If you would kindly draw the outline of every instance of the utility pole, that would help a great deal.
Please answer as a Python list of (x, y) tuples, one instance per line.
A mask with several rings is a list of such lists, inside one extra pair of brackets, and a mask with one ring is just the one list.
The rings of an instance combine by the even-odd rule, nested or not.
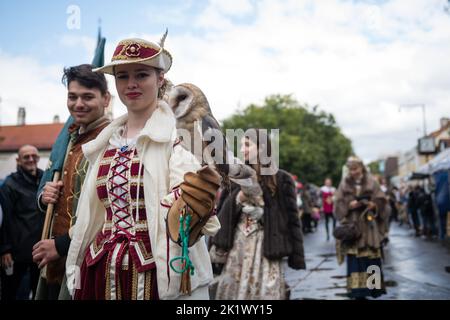
[[(415, 103), (411, 104), (404, 104), (399, 106), (399, 112), (403, 106), (403, 108), (408, 108), (421, 107), (422, 109), (423, 130), (423, 136), (424, 138), (427, 137), (426, 118), (426, 105), (423, 103)], [(425, 154), (425, 163), (428, 163), (429, 159), (429, 155), (427, 154)]]
[(426, 119), (426, 105), (422, 103), (417, 103), (413, 104), (406, 104), (400, 105), (399, 110), (400, 112), (401, 108), (406, 108), (421, 107), (422, 109), (423, 127), (423, 134), (425, 138), (427, 136)]

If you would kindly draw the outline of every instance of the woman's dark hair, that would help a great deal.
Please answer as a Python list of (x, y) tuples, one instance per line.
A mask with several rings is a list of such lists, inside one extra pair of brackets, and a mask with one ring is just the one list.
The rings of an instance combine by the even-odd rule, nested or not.
[[(258, 164), (250, 164), (256, 171), (258, 176), (258, 180), (261, 185), (267, 187), (270, 191), (273, 196), (277, 189), (276, 176), (275, 174), (271, 175), (261, 175), (261, 166), (265, 167), (269, 167), (273, 164), (271, 162), (267, 164), (260, 164), (261, 157), (267, 157), (272, 158), (271, 138), (265, 133), (267, 131), (256, 128), (248, 129), (245, 136), (251, 141), (256, 144), (258, 152), (257, 151), (258, 160)], [(246, 134), (250, 132), (251, 133), (257, 133), (255, 134)]]
[(99, 89), (103, 96), (105, 94), (108, 92), (107, 82), (105, 77), (103, 73), (92, 72), (92, 65), (88, 64), (82, 64), (82, 65), (65, 68), (63, 72), (62, 82), (67, 88), (71, 81), (77, 81), (81, 85), (87, 88), (92, 89), (94, 88)]

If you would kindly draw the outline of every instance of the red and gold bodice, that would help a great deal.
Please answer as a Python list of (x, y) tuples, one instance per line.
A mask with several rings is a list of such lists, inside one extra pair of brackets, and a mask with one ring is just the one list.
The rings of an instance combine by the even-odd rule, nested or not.
[(126, 269), (131, 262), (140, 273), (155, 268), (155, 263), (152, 253), (148, 230), (144, 198), (143, 175), (144, 168), (140, 162), (135, 148), (128, 150), (122, 150), (118, 148), (110, 148), (105, 151), (99, 166), (96, 189), (98, 197), (102, 201), (105, 208), (105, 221), (103, 227), (89, 248), (86, 257), (88, 266), (95, 264), (108, 252), (110, 262)]

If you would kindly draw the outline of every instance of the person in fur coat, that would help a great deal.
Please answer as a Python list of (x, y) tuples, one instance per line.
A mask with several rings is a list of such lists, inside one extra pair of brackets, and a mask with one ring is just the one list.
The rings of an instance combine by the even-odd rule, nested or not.
[[(347, 162), (348, 174), (341, 182), (335, 195), (336, 199), (335, 215), (341, 226), (352, 224), (358, 231), (358, 236), (351, 240), (337, 239), (336, 244), (339, 265), (343, 263), (345, 256), (347, 260), (347, 286), (349, 297), (354, 298), (377, 297), (385, 293), (382, 269), (382, 244), (387, 217), (385, 196), (376, 180), (368, 173), (362, 161), (356, 157), (350, 157)], [(374, 278), (369, 278), (375, 269)], [(335, 231), (336, 238), (339, 231), (337, 227)]]

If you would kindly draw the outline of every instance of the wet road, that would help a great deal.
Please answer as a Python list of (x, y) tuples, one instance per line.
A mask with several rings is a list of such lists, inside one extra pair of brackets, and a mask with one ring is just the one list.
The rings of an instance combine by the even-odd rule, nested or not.
[[(436, 240), (432, 241), (414, 237), (414, 231), (405, 226), (399, 226), (394, 222), (391, 226), (389, 243), (385, 249), (385, 258), (383, 269), (388, 293), (377, 299), (433, 299), (437, 300), (450, 299), (450, 274), (448, 270), (450, 266), (450, 250)], [(291, 288), (291, 294), (290, 299), (346, 299), (346, 268), (345, 263), (339, 266), (336, 260), (334, 238), (327, 242), (325, 234), (325, 227), (322, 221), (315, 233), (309, 233), (304, 236), (304, 242), (307, 270), (296, 271), (287, 267), (285, 273), (286, 280)]]

